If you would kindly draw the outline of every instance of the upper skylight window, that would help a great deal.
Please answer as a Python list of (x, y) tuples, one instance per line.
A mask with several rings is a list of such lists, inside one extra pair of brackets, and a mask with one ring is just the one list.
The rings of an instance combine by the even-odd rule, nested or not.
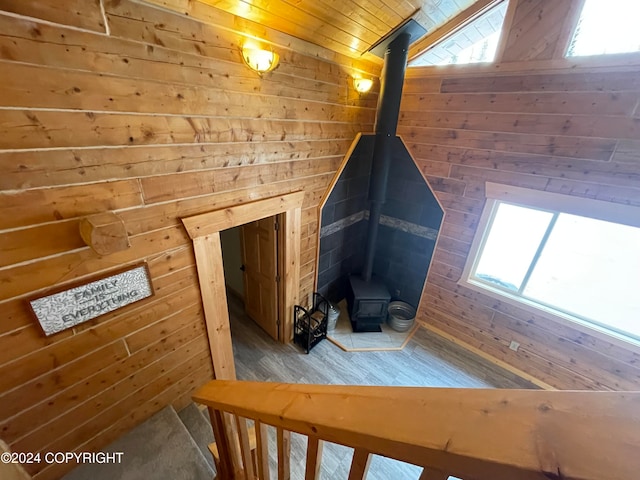
[(410, 62), (409, 66), (418, 66), (463, 64), (489, 62), (493, 61), (497, 48), (508, 2), (504, 1), (482, 14), (452, 35), (438, 43), (421, 55)]
[(567, 56), (584, 56), (635, 52), (640, 51), (640, 30), (638, 26), (638, 18), (640, 18), (640, 2), (627, 0), (586, 0), (575, 32), (567, 52)]

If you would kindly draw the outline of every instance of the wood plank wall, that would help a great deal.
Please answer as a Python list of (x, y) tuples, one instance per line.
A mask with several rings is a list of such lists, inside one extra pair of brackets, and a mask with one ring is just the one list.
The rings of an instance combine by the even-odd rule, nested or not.
[[(192, 246), (180, 222), (181, 217), (301, 189), (306, 192), (302, 223), (301, 299), (313, 289), (317, 226), (317, 204), (357, 131), (372, 131), (377, 94), (358, 97), (349, 79), (355, 71), (377, 77), (380, 66), (355, 61), (203, 5), (199, 11), (208, 23), (130, 0), (1, 1), (0, 30), (0, 331), (0, 436), (17, 452), (97, 450), (166, 405), (183, 406), (193, 389), (213, 377)], [(24, 299), (49, 288), (92, 277), (143, 260), (149, 264), (156, 296), (47, 339), (28, 313)], [(80, 238), (78, 223), (84, 215), (113, 210), (125, 221), (132, 248), (106, 257), (98, 257)], [(248, 31), (271, 40), (281, 57), (281, 67), (262, 79), (242, 63), (239, 45)], [(56, 479), (72, 465), (26, 465), (36, 479)]]
[[(629, 344), (543, 314), (534, 314), (457, 285), (485, 202), (484, 184), (488, 181), (624, 204), (640, 205), (640, 59), (637, 55), (569, 61), (563, 58), (565, 44), (552, 44), (540, 50), (554, 55), (531, 56), (531, 51), (521, 48), (552, 31), (547, 38), (567, 42), (570, 24), (559, 20), (549, 27), (549, 16), (539, 12), (557, 9), (560, 3), (552, 0), (522, 0), (516, 6), (513, 28), (507, 38), (523, 40), (509, 43), (503, 58), (510, 60), (496, 65), (408, 69), (399, 130), (447, 211), (419, 310), (419, 318), (454, 337), (549, 384), (562, 389), (640, 390), (640, 349)], [(521, 344), (519, 352), (512, 352), (508, 347), (512, 340)], [(532, 9), (528, 15), (518, 15), (521, 9)]]

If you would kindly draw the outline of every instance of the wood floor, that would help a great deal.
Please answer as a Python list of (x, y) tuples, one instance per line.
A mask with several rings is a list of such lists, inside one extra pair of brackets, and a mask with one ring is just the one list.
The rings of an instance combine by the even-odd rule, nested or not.
[[(535, 388), (530, 383), (421, 328), (402, 351), (374, 352), (345, 352), (328, 341), (322, 341), (307, 355), (293, 344), (287, 345), (276, 343), (251, 320), (244, 313), (242, 304), (230, 295), (229, 305), (234, 353), (238, 378), (242, 380), (271, 381), (298, 383), (447, 387), (484, 388)], [(373, 459), (367, 480), (415, 480), (420, 477), (421, 468), (377, 456)], [(321, 476), (323, 480), (347, 479), (353, 450), (339, 445), (327, 444), (324, 449)], [(306, 438), (292, 433), (291, 478), (297, 480), (304, 479), (304, 463), (306, 452)], [(275, 433), (270, 431), (270, 447), (275, 446)], [(275, 465), (275, 451), (271, 447), (272, 465), (272, 471)]]

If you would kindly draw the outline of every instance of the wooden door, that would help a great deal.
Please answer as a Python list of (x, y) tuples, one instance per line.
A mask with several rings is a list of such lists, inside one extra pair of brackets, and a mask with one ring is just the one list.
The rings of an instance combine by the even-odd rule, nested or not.
[(263, 219), (246, 224), (242, 226), (242, 251), (244, 271), (245, 312), (274, 339), (278, 341), (278, 274), (276, 217), (268, 217)]

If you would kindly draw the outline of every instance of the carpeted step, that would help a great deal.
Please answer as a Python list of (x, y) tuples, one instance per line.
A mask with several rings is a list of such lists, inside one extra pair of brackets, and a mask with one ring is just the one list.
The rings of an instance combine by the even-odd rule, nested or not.
[(215, 470), (213, 459), (208, 449), (208, 445), (214, 442), (214, 438), (211, 424), (207, 416), (207, 411), (201, 411), (193, 402), (178, 413), (179, 417), (184, 424), (212, 470)]
[(62, 480), (140, 480), (144, 479), (165, 480), (212, 480), (213, 471), (193, 439), (173, 408), (170, 405), (102, 450), (106, 452), (123, 452), (121, 464), (89, 464), (81, 465), (65, 476)]

